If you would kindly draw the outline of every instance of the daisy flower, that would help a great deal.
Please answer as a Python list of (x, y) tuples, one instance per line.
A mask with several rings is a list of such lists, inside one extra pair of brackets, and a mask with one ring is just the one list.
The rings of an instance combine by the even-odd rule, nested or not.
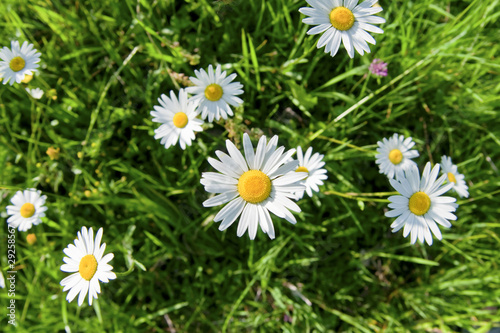
[(25, 75), (31, 75), (36, 72), (39, 65), (37, 64), (40, 60), (40, 54), (37, 50), (33, 48), (33, 44), (30, 44), (26, 41), (20, 46), (18, 41), (11, 41), (11, 49), (4, 47), (0, 52), (0, 57), (3, 61), (0, 61), (0, 75), (3, 79), (3, 85), (10, 81), (10, 85), (14, 85), (14, 82), (20, 83), (24, 79)]
[[(312, 152), (312, 147), (309, 147), (304, 156), (301, 146), (297, 147), (297, 156), (299, 164), (298, 168), (294, 171), (299, 172), (305, 172), (309, 175), (301, 183), (305, 185), (305, 192), (312, 198), (312, 191), (319, 192), (319, 188), (318, 185), (323, 185), (323, 180), (326, 180), (328, 178), (326, 174), (327, 173), (326, 169), (322, 168), (325, 164), (322, 160), (324, 156), (317, 153), (311, 156)], [(304, 194), (304, 190), (296, 193), (297, 199), (301, 199)]]
[(422, 244), (424, 240), (431, 246), (433, 242), (431, 232), (441, 241), (442, 235), (437, 223), (447, 228), (451, 227), (451, 223), (447, 220), (456, 220), (456, 216), (453, 214), (458, 206), (455, 202), (455, 198), (444, 196), (440, 196), (452, 188), (452, 184), (442, 185), (446, 178), (446, 174), (437, 179), (440, 167), (438, 163), (431, 169), (431, 164), (428, 162), (425, 167), (421, 179), (417, 166), (412, 166), (401, 175), (398, 180), (391, 179), (389, 180), (394, 189), (402, 195), (391, 196), (388, 198), (391, 202), (388, 206), (393, 209), (385, 213), (385, 217), (398, 217), (391, 225), (392, 231), (394, 233), (400, 230), (404, 225), (403, 236), (406, 237), (411, 233), (411, 244), (415, 243), (417, 237)]
[(377, 143), (379, 147), (376, 149), (379, 154), (376, 155), (376, 163), (379, 164), (380, 173), (386, 174), (388, 178), (393, 178), (403, 171), (406, 170), (412, 166), (416, 166), (416, 163), (410, 159), (420, 156), (416, 150), (410, 150), (415, 144), (410, 137), (405, 139), (403, 135), (399, 135), (395, 133), (390, 139), (383, 138), (382, 142), (378, 141)]
[(160, 106), (154, 105), (155, 111), (150, 111), (153, 117), (153, 122), (158, 122), (163, 124), (155, 130), (155, 139), (161, 139), (160, 143), (164, 145), (166, 149), (175, 144), (179, 141), (180, 147), (184, 150), (186, 146), (190, 146), (195, 137), (195, 132), (203, 131), (202, 127), (203, 121), (195, 117), (199, 114), (196, 110), (196, 104), (189, 101), (185, 89), (180, 89), (178, 100), (173, 91), (170, 91), (170, 99), (164, 93), (158, 100)]
[(258, 225), (272, 239), (276, 238), (270, 212), (294, 224), (297, 222), (291, 211), (300, 212), (300, 207), (289, 198), (295, 198), (294, 193), (305, 189), (299, 182), (308, 175), (303, 172), (292, 172), (298, 167), (298, 161), (287, 161), (295, 151), (295, 148), (284, 153), (285, 147), (277, 147), (278, 136), (274, 136), (268, 143), (265, 136), (261, 136), (255, 151), (248, 135), (244, 133), (243, 138), (243, 145), (245, 158), (231, 141), (226, 140), (226, 145), (229, 155), (221, 151), (215, 151), (220, 161), (209, 157), (208, 162), (220, 173), (212, 172), (203, 172), (201, 182), (207, 192), (219, 194), (203, 202), (204, 207), (211, 207), (228, 203), (214, 218), (215, 222), (222, 221), (218, 229), (222, 231), (226, 229), (241, 215), (237, 230), (238, 237), (242, 236), (248, 229), (250, 239), (255, 239)]
[(12, 197), (11, 202), (13, 205), (6, 206), (7, 214), (11, 215), (7, 220), (8, 225), (13, 228), (18, 228), (19, 231), (26, 231), (32, 227), (32, 225), (37, 225), (42, 222), (41, 218), (45, 216), (45, 212), (48, 208), (44, 206), (47, 197), (45, 195), (41, 195), (41, 191), (31, 188), (23, 191), (19, 191)]
[(469, 194), (468, 191), (468, 187), (465, 182), (463, 174), (458, 173), (456, 165), (453, 165), (451, 158), (443, 155), (441, 161), (442, 168), (441, 172), (446, 175), (448, 180), (453, 186), (452, 187), (459, 196), (468, 198)]
[(382, 11), (382, 7), (372, 7), (378, 0), (366, 0), (357, 6), (358, 0), (306, 0), (311, 7), (304, 7), (299, 9), (299, 12), (309, 17), (302, 19), (303, 23), (316, 26), (310, 29), (307, 34), (312, 35), (323, 33), (318, 42), (317, 49), (325, 46), (325, 53), (329, 52), (332, 57), (338, 52), (341, 40), (350, 58), (354, 58), (354, 49), (362, 56), (365, 52), (370, 53), (370, 49), (367, 43), (376, 44), (375, 39), (367, 32), (379, 33), (383, 33), (383, 30), (371, 24), (378, 24), (385, 23), (385, 19), (372, 15)]
[(81, 232), (79, 231), (74, 242), (75, 245), (70, 244), (64, 249), (64, 253), (68, 256), (63, 258), (64, 263), (61, 267), (61, 271), (65, 272), (74, 273), (62, 280), (60, 284), (64, 287), (63, 292), (69, 290), (66, 298), (69, 303), (79, 294), (78, 301), (78, 305), (81, 306), (88, 292), (88, 302), (91, 306), (93, 298), (98, 299), (97, 294), (101, 292), (99, 281), (106, 283), (113, 279), (116, 279), (116, 274), (111, 270), (114, 268), (107, 263), (115, 256), (110, 252), (103, 257), (106, 244), (100, 245), (104, 228), (99, 229), (94, 240), (92, 228), (82, 227)]
[(241, 99), (235, 96), (243, 93), (243, 85), (238, 82), (231, 82), (237, 77), (234, 73), (226, 77), (226, 71), (221, 73), (221, 65), (217, 65), (215, 72), (210, 64), (208, 68), (208, 74), (203, 68), (199, 71), (195, 70), (196, 77), (189, 77), (195, 86), (186, 88), (186, 91), (194, 96), (189, 99), (199, 104), (198, 108), (201, 112), (202, 119), (206, 119), (208, 115), (208, 121), (219, 120), (221, 116), (225, 120), (228, 116), (234, 116), (229, 104), (236, 107), (243, 103)]
[(38, 88), (31, 89), (29, 88), (24, 89), (35, 99), (39, 99), (44, 95), (44, 91), (42, 89)]

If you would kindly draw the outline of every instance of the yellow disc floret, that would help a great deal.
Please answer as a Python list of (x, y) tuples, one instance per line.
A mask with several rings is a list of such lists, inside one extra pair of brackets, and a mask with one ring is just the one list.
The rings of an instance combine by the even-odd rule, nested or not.
[(332, 10), (329, 15), (330, 21), (333, 27), (334, 27), (338, 30), (345, 31), (351, 29), (355, 21), (355, 17), (351, 10), (345, 7), (341, 6)]
[(431, 205), (431, 201), (429, 196), (425, 193), (420, 191), (415, 193), (410, 197), (409, 202), (409, 208), (412, 213), (419, 216), (424, 215), (429, 209)]
[(16, 57), (15, 57), (10, 61), (9, 66), (14, 72), (17, 72), (21, 70), (25, 67), (25, 61), (22, 57), (18, 56)]
[(96, 259), (94, 255), (85, 255), (81, 260), (79, 266), (79, 272), (82, 278), (88, 281), (90, 281), (95, 274), (96, 273), (98, 264)]
[(308, 169), (307, 168), (303, 166), (299, 166), (295, 171), (296, 172), (304, 172), (309, 173)]
[(223, 94), (223, 90), (221, 86), (217, 84), (214, 83), (207, 86), (204, 93), (206, 98), (211, 101), (216, 101), (220, 100)]
[(259, 203), (263, 201), (268, 198), (271, 192), (271, 188), (272, 186), (270, 178), (266, 174), (261, 171), (257, 170), (249, 170), (241, 175), (238, 182), (237, 188), (240, 195), (245, 201), (252, 203)]
[(188, 121), (188, 119), (187, 115), (183, 112), (179, 112), (175, 114), (173, 118), (173, 125), (179, 128), (183, 128), (187, 125)]
[(29, 203), (24, 203), (20, 210), (20, 212), (21, 216), (25, 218), (29, 218), (33, 216), (35, 212), (35, 208), (33, 204)]
[(449, 172), (447, 173), (448, 179), (449, 181), (455, 183), (456, 185), (456, 179), (453, 173)]
[(403, 158), (403, 155), (399, 149), (392, 149), (389, 154), (389, 158), (390, 162), (396, 165), (400, 164)]

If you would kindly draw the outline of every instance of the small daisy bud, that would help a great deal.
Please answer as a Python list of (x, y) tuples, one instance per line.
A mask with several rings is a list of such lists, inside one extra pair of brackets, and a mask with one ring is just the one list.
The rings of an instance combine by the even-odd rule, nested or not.
[(53, 160), (58, 160), (59, 158), (60, 152), (60, 148), (57, 148), (49, 147), (46, 152), (46, 153), (52, 161)]
[(32, 245), (36, 243), (37, 239), (36, 235), (33, 233), (26, 235), (26, 240), (29, 245)]

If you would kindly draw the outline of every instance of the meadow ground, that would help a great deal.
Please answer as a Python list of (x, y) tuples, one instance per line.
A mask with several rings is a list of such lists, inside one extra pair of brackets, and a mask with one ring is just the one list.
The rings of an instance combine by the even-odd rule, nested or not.
[[(499, 0), (451, 1), (443, 0), (381, 1), (384, 34), (376, 35), (372, 53), (350, 59), (342, 45), (334, 59), (316, 47), (319, 36), (308, 36), (299, 9), (308, 5), (303, 0), (192, 0), (188, 1), (80, 0), (9, 0), (0, 2), (1, 46), (10, 46), (10, 40), (29, 41), (42, 53), (40, 71), (29, 84), (0, 85), (0, 210), (5, 221), (5, 208), (17, 190), (35, 186), (47, 195), (47, 216), (29, 231), (38, 239), (32, 246), (26, 240), (27, 232), (16, 232), (16, 319), (18, 332), (251, 332), (485, 332), (500, 324), (500, 196), (499, 45), (498, 41), (500, 6)], [(222, 233), (213, 219), (221, 207), (205, 208), (201, 205), (209, 196), (200, 183), (201, 172), (214, 170), (207, 162), (229, 137), (240, 147), (243, 132), (249, 132), (255, 144), (259, 136), (279, 134), (279, 144), (290, 148), (311, 146), (324, 155), (329, 178), (318, 195), (302, 198), (296, 226), (275, 217), (276, 240), (259, 231), (255, 240), (236, 236), (236, 224)], [(413, 137), (421, 157), (415, 159), (421, 169), (427, 161), (438, 163), (443, 155), (451, 156), (468, 183), (470, 198), (458, 199), (457, 219), (432, 246), (415, 244), (389, 228), (394, 219), (383, 216), (393, 189), (375, 164), (376, 142), (395, 133)], [(196, 69), (220, 63), (244, 85), (243, 104), (228, 121), (206, 123), (191, 147), (183, 151), (178, 145), (166, 150), (153, 136), (157, 126), (150, 114), (160, 95), (185, 86), (179, 72), (191, 77)], [(81, 227), (104, 228), (103, 240), (114, 257), (111, 263), (115, 272), (130, 272), (101, 285), (102, 292), (92, 306), (67, 301), (59, 282), (69, 274), (60, 271), (65, 246), (72, 243)], [(377, 57), (388, 63), (388, 77), (367, 75), (370, 62)], [(7, 273), (7, 227), (5, 222), (0, 235), (2, 274)], [(24, 87), (40, 87), (46, 93), (39, 101), (29, 97)], [(50, 160), (45, 152), (49, 147), (60, 148), (59, 160)], [(13, 331), (6, 315), (1, 316), (2, 330)], [(2, 314), (11, 298), (1, 290)]]

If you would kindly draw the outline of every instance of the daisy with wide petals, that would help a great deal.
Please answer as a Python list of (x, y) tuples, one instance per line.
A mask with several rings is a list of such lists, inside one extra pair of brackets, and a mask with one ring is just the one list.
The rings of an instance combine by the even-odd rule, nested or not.
[(460, 197), (464, 197), (468, 198), (469, 194), (468, 191), (468, 187), (464, 179), (465, 178), (463, 174), (458, 173), (457, 166), (453, 164), (451, 158), (443, 155), (441, 160), (441, 164), (442, 168), (441, 172), (446, 175), (449, 182), (453, 185), (453, 189)]
[[(294, 171), (299, 172), (305, 172), (309, 175), (301, 183), (305, 185), (305, 192), (312, 198), (312, 191), (319, 192), (319, 188), (318, 185), (323, 185), (323, 181), (328, 178), (326, 169), (322, 168), (325, 164), (323, 160), (324, 155), (318, 153), (312, 154), (313, 148), (309, 147), (304, 155), (302, 149), (299, 145), (297, 148), (297, 156), (299, 164), (297, 169)], [(304, 191), (300, 191), (296, 193), (297, 199), (301, 199), (304, 195)]]
[(292, 160), (287, 162), (296, 150), (292, 149), (286, 152), (284, 147), (277, 148), (278, 137), (274, 136), (268, 143), (265, 136), (261, 136), (255, 152), (248, 134), (244, 133), (243, 138), (243, 145), (245, 158), (231, 141), (226, 140), (226, 145), (229, 155), (221, 151), (215, 151), (220, 161), (209, 157), (208, 162), (220, 173), (212, 172), (203, 172), (201, 182), (209, 193), (221, 193), (203, 202), (204, 207), (211, 207), (228, 203), (214, 218), (215, 222), (222, 221), (219, 227), (221, 231), (226, 229), (241, 215), (237, 230), (238, 237), (242, 236), (248, 229), (250, 239), (255, 239), (258, 225), (271, 239), (275, 239), (275, 232), (272, 220), (269, 212), (294, 224), (297, 222), (291, 211), (300, 212), (300, 207), (289, 198), (295, 198), (294, 193), (305, 189), (299, 182), (308, 175), (303, 172), (290, 172), (296, 170), (299, 161)]
[(196, 77), (189, 77), (195, 86), (185, 88), (191, 95), (195, 95), (189, 99), (199, 104), (198, 108), (201, 112), (202, 119), (208, 118), (208, 122), (213, 122), (214, 118), (217, 122), (220, 118), (227, 119), (228, 115), (233, 117), (233, 112), (229, 104), (236, 107), (244, 103), (241, 99), (235, 96), (243, 93), (243, 85), (238, 82), (231, 82), (237, 77), (234, 73), (226, 77), (226, 71), (221, 72), (221, 65), (217, 65), (215, 72), (212, 65), (209, 65), (207, 74), (204, 69), (195, 70)]
[(446, 174), (437, 179), (440, 167), (438, 163), (431, 169), (431, 164), (428, 162), (425, 167), (421, 179), (417, 166), (412, 166), (403, 172), (401, 176), (398, 180), (390, 179), (390, 182), (394, 189), (400, 193), (400, 195), (391, 196), (387, 199), (392, 202), (388, 205), (392, 210), (386, 212), (385, 217), (398, 217), (391, 225), (393, 234), (404, 227), (403, 236), (406, 237), (411, 233), (411, 244), (415, 244), (417, 237), (422, 244), (425, 241), (432, 246), (433, 240), (431, 232), (441, 241), (442, 235), (437, 223), (447, 228), (451, 227), (451, 223), (447, 220), (456, 220), (456, 216), (453, 214), (458, 206), (455, 202), (455, 198), (442, 195), (452, 188), (452, 184), (442, 185), (446, 178)]
[(11, 200), (12, 205), (6, 206), (7, 214), (11, 215), (7, 220), (8, 225), (13, 228), (18, 228), (19, 231), (26, 231), (32, 227), (32, 225), (37, 225), (42, 222), (41, 218), (45, 216), (45, 212), (48, 208), (44, 206), (47, 197), (41, 194), (42, 192), (33, 188), (22, 191), (18, 191)]
[(81, 306), (88, 292), (88, 304), (92, 306), (92, 300), (98, 298), (97, 294), (101, 292), (99, 281), (106, 283), (113, 279), (116, 279), (116, 274), (111, 270), (114, 268), (107, 263), (115, 256), (111, 253), (104, 255), (106, 244), (100, 245), (103, 233), (103, 228), (99, 229), (94, 240), (92, 228), (82, 227), (81, 232), (79, 231), (73, 244), (69, 244), (63, 251), (68, 256), (63, 258), (64, 263), (61, 267), (61, 271), (65, 272), (74, 273), (62, 280), (60, 284), (64, 287), (63, 291), (69, 291), (66, 298), (69, 303), (79, 294), (78, 301), (78, 305)]
[(14, 82), (20, 83), (24, 79), (25, 75), (31, 75), (36, 72), (39, 65), (37, 64), (40, 60), (40, 53), (34, 48), (33, 44), (30, 44), (26, 41), (20, 46), (18, 41), (11, 41), (11, 49), (4, 47), (0, 52), (0, 57), (3, 61), (0, 61), (0, 75), (3, 79), (3, 85), (10, 81), (10, 85), (14, 85)]
[(383, 33), (383, 30), (372, 24), (378, 24), (385, 23), (385, 19), (373, 15), (383, 10), (381, 7), (372, 7), (378, 0), (366, 0), (357, 6), (359, 0), (306, 0), (312, 7), (304, 7), (299, 9), (299, 12), (310, 17), (303, 18), (302, 22), (311, 25), (316, 25), (306, 33), (312, 35), (323, 33), (318, 42), (317, 48), (325, 47), (325, 53), (329, 53), (332, 57), (336, 55), (340, 46), (341, 40), (350, 58), (354, 58), (354, 49), (362, 56), (365, 52), (370, 53), (370, 49), (367, 42), (374, 45), (376, 44), (375, 39), (367, 32), (378, 33)]
[(390, 139), (383, 138), (382, 142), (380, 141), (377, 142), (378, 145), (376, 159), (376, 163), (379, 164), (380, 173), (386, 174), (388, 178), (392, 178), (412, 166), (416, 166), (416, 163), (410, 159), (420, 156), (416, 150), (410, 150), (415, 144), (410, 137), (406, 138), (402, 135), (395, 134)]
[(166, 149), (175, 144), (179, 141), (179, 145), (183, 149), (190, 145), (195, 138), (195, 132), (203, 131), (202, 127), (203, 121), (196, 118), (198, 114), (195, 103), (188, 101), (187, 93), (184, 89), (180, 89), (179, 94), (179, 100), (171, 90), (169, 99), (164, 93), (158, 100), (160, 106), (154, 105), (155, 111), (150, 111), (153, 117), (153, 122), (157, 122), (163, 124), (155, 130), (155, 139), (161, 139), (160, 143), (164, 145)]

